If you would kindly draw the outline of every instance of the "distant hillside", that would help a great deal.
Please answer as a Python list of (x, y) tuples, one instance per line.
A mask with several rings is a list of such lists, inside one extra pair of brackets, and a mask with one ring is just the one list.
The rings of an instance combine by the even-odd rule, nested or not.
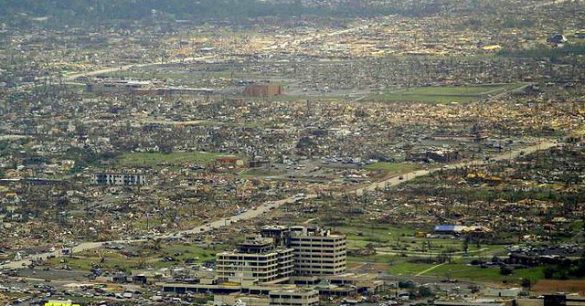
[(272, 14), (271, 9), (284, 6), (253, 0), (104, 0), (0, 0), (0, 15), (8, 17), (20, 14), (26, 14), (38, 17), (50, 16), (55, 17), (77, 18), (98, 17), (110, 19), (138, 19), (151, 17), (155, 13), (170, 14), (178, 18), (197, 17), (220, 17), (236, 15), (236, 10), (239, 14), (252, 15)]
[[(4, 23), (20, 25), (24, 26), (28, 24), (63, 25), (77, 25), (114, 22), (118, 21), (141, 20), (149, 18), (160, 20), (165, 18), (174, 19), (185, 19), (198, 21), (214, 19), (230, 19), (239, 20), (267, 16), (275, 16), (285, 18), (293, 16), (310, 15), (349, 17), (358, 16), (372, 16), (384, 14), (410, 14), (424, 12), (435, 9), (437, 0), (424, 0), (414, 7), (404, 7), (403, 1), (395, 0), (380, 2), (375, 2), (363, 0), (352, 0), (324, 2), (320, 1), (315, 2), (304, 0), (274, 0), (270, 1), (250, 0), (0, 0), (0, 21)], [(422, 5), (426, 2), (434, 4), (430, 6)], [(320, 3), (325, 5), (310, 5), (313, 3)]]

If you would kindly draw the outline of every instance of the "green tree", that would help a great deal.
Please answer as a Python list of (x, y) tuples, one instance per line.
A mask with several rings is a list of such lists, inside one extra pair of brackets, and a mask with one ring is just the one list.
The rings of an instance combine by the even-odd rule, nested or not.
[(529, 288), (531, 288), (531, 280), (526, 278), (525, 278), (521, 280), (523, 281), (522, 282), (521, 284), (523, 288), (531, 289)]
[(547, 266), (543, 271), (545, 279), (553, 279), (554, 275), (556, 271), (556, 269), (555, 268), (551, 266)]
[(469, 240), (470, 240), (469, 236), (466, 236), (464, 240), (463, 239), (462, 251), (466, 254), (468, 253), (469, 247)]
[(424, 298), (430, 297), (434, 294), (433, 293), (431, 289), (429, 287), (425, 286), (420, 286), (418, 289), (418, 295), (421, 297), (426, 297)]
[(506, 265), (501, 265), (500, 268), (500, 274), (505, 276), (509, 275), (513, 273), (513, 269), (510, 266)]

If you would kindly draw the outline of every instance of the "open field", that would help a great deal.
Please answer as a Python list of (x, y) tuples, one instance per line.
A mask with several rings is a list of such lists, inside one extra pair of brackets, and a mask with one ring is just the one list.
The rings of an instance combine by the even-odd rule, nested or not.
[(339, 226), (334, 229), (346, 235), (348, 240), (348, 248), (356, 248), (363, 247), (369, 243), (377, 244), (377, 243), (386, 245), (396, 239), (407, 236), (414, 236), (414, 230), (410, 228), (404, 227), (384, 226), (353, 223), (350, 225)]
[[(215, 246), (214, 249), (205, 249), (194, 244), (161, 244), (159, 250), (148, 249), (139, 254), (131, 255), (125, 255), (120, 252), (112, 250), (88, 251), (71, 257), (63, 258), (54, 258), (48, 261), (49, 265), (54, 266), (58, 266), (62, 264), (66, 264), (72, 269), (76, 270), (89, 271), (93, 265), (98, 265), (106, 269), (114, 269), (119, 268), (124, 270), (148, 267), (159, 268), (169, 267), (177, 263), (181, 263), (187, 260), (197, 263), (214, 260), (216, 252), (222, 251), (225, 247), (223, 246)], [(173, 260), (163, 260), (165, 257)]]
[[(414, 236), (418, 232), (424, 232), (432, 230), (431, 225), (427, 228), (417, 228), (404, 226), (382, 225), (373, 225), (354, 223), (356, 224), (335, 227), (336, 231), (343, 233), (347, 236), (348, 249), (357, 249), (364, 248), (370, 244), (376, 249), (378, 254), (373, 257), (382, 256), (387, 259), (393, 256), (404, 255), (409, 256), (431, 258), (436, 257), (442, 253), (449, 253), (453, 258), (468, 259), (480, 257), (488, 258), (506, 251), (503, 245), (490, 245), (482, 243), (478, 244), (470, 242), (468, 246), (468, 254), (463, 253), (463, 240), (455, 238), (437, 238)], [(372, 261), (379, 261), (385, 259), (375, 259), (370, 256), (368, 257), (356, 257), (355, 260)]]
[(496, 281), (498, 282), (506, 280), (511, 281), (519, 281), (522, 279), (529, 279), (532, 281), (545, 277), (541, 268), (531, 268), (515, 270), (510, 276), (504, 276), (500, 274), (499, 268), (494, 267), (490, 268), (484, 268), (463, 264), (449, 264), (440, 266), (424, 275), (445, 276), (452, 278), (479, 281)]
[(459, 103), (466, 103), (486, 98), (519, 88), (525, 85), (521, 83), (514, 83), (510, 84), (496, 84), (480, 85), (458, 86), (434, 87), (423, 87), (402, 89), (393, 91), (389, 91), (383, 94), (372, 95), (366, 99), (366, 101), (387, 102), (417, 102), (433, 104), (446, 104), (454, 102)]
[(209, 249), (203, 248), (199, 246), (192, 244), (171, 244), (167, 245), (162, 245), (162, 253), (167, 256), (171, 256), (179, 261), (183, 261), (189, 259), (195, 259), (196, 262), (200, 263), (206, 261), (211, 261), (215, 260), (215, 256), (216, 252), (224, 251), (225, 246), (221, 245), (217, 245)]
[(128, 153), (124, 154), (118, 158), (117, 162), (119, 166), (134, 167), (154, 167), (164, 165), (202, 164), (211, 164), (216, 158), (229, 155), (218, 154), (220, 153), (196, 152), (175, 152), (173, 153)]
[[(437, 238), (415, 237), (416, 231), (430, 231), (433, 227), (423, 228), (417, 228), (405, 226), (380, 225), (352, 223), (351, 225), (346, 225), (334, 228), (335, 230), (346, 234), (349, 248), (361, 248), (371, 243), (377, 248), (384, 252), (405, 253), (416, 253), (427, 252), (430, 254), (446, 251), (456, 252), (461, 251), (462, 245), (462, 241), (458, 239), (445, 239)], [(469, 251), (471, 252), (475, 250), (475, 245), (470, 244)], [(487, 246), (482, 246), (483, 250)]]
[[(514, 271), (512, 275), (506, 276), (501, 275), (498, 267), (484, 268), (468, 265), (474, 259), (490, 260), (494, 255), (502, 255), (506, 248), (501, 245), (491, 245), (470, 243), (467, 255), (462, 251), (463, 241), (455, 238), (451, 239), (422, 237), (415, 237), (416, 231), (427, 231), (431, 229), (416, 228), (405, 226), (354, 224), (335, 227), (336, 231), (341, 232), (347, 235), (349, 249), (357, 249), (364, 248), (370, 244), (375, 248), (377, 254), (366, 256), (351, 256), (347, 258), (351, 264), (357, 266), (361, 263), (377, 263), (389, 265), (388, 273), (392, 275), (409, 276), (419, 275), (493, 283), (506, 281), (516, 283), (520, 283), (525, 278), (535, 281), (544, 277), (543, 268), (518, 269)], [(437, 261), (441, 254), (450, 253), (451, 263), (439, 265)]]
[(452, 279), (481, 282), (490, 283), (500, 283), (505, 282), (519, 284), (524, 279), (530, 279), (532, 283), (544, 278), (543, 267), (539, 267), (522, 269), (515, 269), (512, 274), (507, 276), (501, 275), (499, 267), (492, 267), (482, 268), (478, 266), (473, 266), (468, 264), (469, 260), (462, 258), (456, 258), (450, 263), (443, 264), (418, 262), (415, 258), (380, 254), (372, 256), (356, 257), (349, 257), (348, 262), (350, 267), (359, 267), (362, 263), (385, 264), (389, 265), (387, 273), (394, 276), (403, 276), (407, 277), (414, 276), (426, 276), (435, 277), (439, 279)]
[(395, 275), (415, 275), (425, 271), (424, 276), (434, 276), (439, 278), (465, 280), (484, 282), (521, 282), (522, 279), (529, 279), (534, 282), (544, 277), (543, 268), (536, 268), (516, 269), (512, 274), (507, 276), (501, 275), (498, 267), (481, 268), (477, 266), (473, 266), (463, 263), (457, 263), (438, 265), (411, 263), (406, 262), (402, 263), (397, 263), (391, 266), (387, 273)]

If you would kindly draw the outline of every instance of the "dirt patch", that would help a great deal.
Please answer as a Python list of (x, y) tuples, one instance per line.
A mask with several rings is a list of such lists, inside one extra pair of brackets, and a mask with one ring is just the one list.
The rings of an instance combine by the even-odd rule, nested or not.
[(585, 280), (540, 280), (533, 286), (532, 290), (536, 292), (543, 293), (554, 293), (558, 292), (577, 293), (584, 295), (585, 293)]

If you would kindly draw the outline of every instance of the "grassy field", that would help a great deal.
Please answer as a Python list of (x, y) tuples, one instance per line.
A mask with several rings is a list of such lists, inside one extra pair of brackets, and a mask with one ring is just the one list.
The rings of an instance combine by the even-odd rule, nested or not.
[(437, 264), (412, 262), (410, 257), (395, 256), (379, 254), (374, 256), (358, 257), (348, 257), (349, 266), (359, 266), (359, 263), (381, 263), (390, 265), (387, 271), (390, 275), (399, 276), (415, 276), (419, 274), (426, 276), (435, 277), (439, 279), (452, 279), (473, 281), (491, 283), (500, 283), (504, 281), (517, 284), (521, 283), (522, 279), (530, 279), (533, 283), (544, 278), (543, 267), (530, 268), (524, 269), (515, 269), (511, 275), (505, 276), (500, 274), (500, 269), (497, 267), (482, 268), (478, 266), (472, 266), (468, 264), (469, 260), (460, 258), (454, 260), (450, 263), (439, 265)]
[[(335, 230), (345, 234), (347, 237), (348, 248), (352, 249), (363, 248), (370, 243), (374, 245), (380, 252), (392, 254), (405, 254), (425, 256), (433, 256), (436, 254), (447, 251), (461, 252), (462, 248), (462, 241), (458, 239), (423, 238), (414, 236), (417, 231), (431, 231), (431, 226), (424, 228), (416, 228), (403, 226), (362, 224), (356, 223), (349, 225), (335, 227)], [(479, 249), (474, 245), (470, 244), (469, 249), (470, 254), (477, 253)], [(483, 255), (490, 253), (490, 246), (481, 245)]]
[(353, 249), (362, 248), (371, 243), (379, 251), (380, 255), (393, 254), (404, 254), (409, 256), (432, 257), (445, 252), (452, 253), (454, 258), (464, 258), (478, 256), (489, 258), (495, 255), (501, 255), (505, 250), (505, 246), (501, 245), (491, 245), (480, 242), (479, 245), (473, 242), (468, 243), (468, 254), (464, 254), (463, 249), (463, 240), (458, 238), (441, 238), (419, 237), (414, 236), (416, 232), (428, 232), (432, 230), (432, 224), (425, 228), (417, 228), (405, 226), (379, 225), (365, 224), (354, 223), (356, 224), (335, 227), (334, 230), (346, 234), (347, 240), (348, 248)]
[[(115, 269), (116, 267), (129, 270), (139, 268), (140, 265), (149, 266), (155, 268), (163, 268), (172, 266), (176, 262), (165, 262), (160, 259), (167, 257), (172, 257), (178, 262), (183, 262), (188, 259), (192, 259), (196, 263), (201, 263), (215, 259), (216, 252), (224, 251), (225, 246), (221, 245), (214, 246), (213, 249), (206, 249), (194, 244), (162, 244), (160, 251), (149, 250), (140, 256), (136, 257), (128, 257), (116, 251), (108, 250), (102, 250), (97, 253), (93, 251), (77, 254), (73, 257), (63, 258), (66, 264), (75, 270), (89, 271), (94, 264), (98, 264), (105, 269)], [(56, 258), (49, 260), (49, 265), (60, 265), (61, 258)], [(103, 256), (103, 262), (100, 261)]]
[(466, 103), (496, 95), (518, 88), (525, 84), (513, 83), (511, 84), (499, 84), (477, 85), (461, 86), (439, 87), (424, 87), (403, 89), (370, 96), (364, 101), (389, 102), (417, 102), (433, 104), (446, 104), (454, 102), (459, 103)]
[(174, 244), (170, 245), (162, 245), (162, 251), (165, 256), (171, 256), (179, 261), (183, 261), (190, 258), (193, 259), (200, 263), (207, 261), (214, 260), (216, 252), (219, 252), (225, 250), (226, 246), (222, 245), (217, 245), (210, 249), (206, 249), (196, 245), (192, 244)]
[(505, 281), (519, 283), (523, 279), (529, 279), (534, 282), (544, 277), (543, 267), (520, 269), (514, 270), (512, 274), (507, 276), (501, 275), (498, 267), (494, 267), (482, 268), (477, 266), (473, 266), (463, 263), (458, 263), (439, 265), (411, 263), (405, 262), (403, 263), (398, 263), (390, 268), (388, 273), (395, 275), (414, 275), (426, 271), (423, 275), (428, 276), (434, 276), (439, 278), (465, 280), (484, 282), (501, 282)]
[(465, 263), (457, 262), (449, 264), (439, 265), (405, 262), (397, 261), (393, 261), (387, 273), (394, 275), (416, 275), (422, 272), (422, 275), (448, 279), (469, 280), (483, 282), (501, 282), (505, 281), (519, 283), (523, 279), (529, 279), (534, 282), (544, 277), (543, 267), (520, 269), (514, 270), (512, 274), (507, 276), (501, 275), (498, 267), (494, 267), (482, 268), (478, 266), (472, 266)]
[(163, 153), (127, 153), (120, 156), (117, 161), (119, 166), (136, 167), (152, 167), (166, 165), (202, 164), (206, 165), (212, 163), (217, 158), (223, 156), (229, 156), (223, 154), (203, 152), (176, 152), (167, 154)]
[[(343, 233), (347, 236), (349, 249), (365, 248), (367, 244), (372, 244), (378, 252), (374, 255), (366, 256), (348, 256), (348, 261), (355, 266), (361, 263), (380, 263), (389, 265), (388, 273), (395, 275), (412, 276), (422, 272), (427, 276), (495, 283), (505, 281), (519, 283), (523, 277), (535, 281), (544, 277), (542, 268), (522, 269), (515, 270), (511, 276), (502, 276), (498, 267), (488, 268), (483, 268), (467, 265), (474, 259), (490, 260), (494, 255), (502, 255), (506, 246), (482, 244), (478, 246), (471, 242), (468, 247), (468, 254), (462, 253), (463, 241), (459, 239), (452, 239), (415, 237), (416, 231), (429, 231), (430, 228), (416, 228), (407, 226), (377, 225), (353, 222), (355, 223), (334, 227), (335, 231)], [(442, 252), (451, 252), (452, 263), (438, 266), (434, 262)]]
[(543, 268), (537, 268), (517, 269), (512, 274), (507, 276), (501, 275), (498, 267), (484, 268), (463, 264), (448, 264), (437, 267), (424, 275), (431, 275), (439, 277), (445, 277), (457, 279), (463, 279), (477, 281), (500, 282), (505, 280), (510, 281), (520, 281), (523, 279), (529, 279), (533, 282), (544, 277)]

